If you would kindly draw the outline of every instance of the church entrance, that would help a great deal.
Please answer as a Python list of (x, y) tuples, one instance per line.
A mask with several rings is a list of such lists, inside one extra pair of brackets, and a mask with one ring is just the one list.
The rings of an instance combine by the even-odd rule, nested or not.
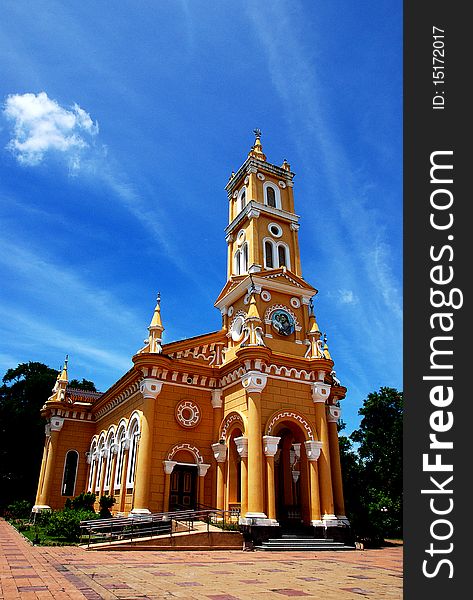
[(308, 462), (305, 451), (304, 436), (297, 426), (292, 423), (282, 424), (276, 435), (281, 437), (275, 459), (275, 479), (276, 517), (281, 526), (286, 529), (294, 530), (310, 523), (310, 507)]
[(171, 477), (169, 509), (172, 511), (177, 510), (191, 510), (196, 508), (196, 500), (197, 466), (189, 464), (178, 464), (174, 467)]

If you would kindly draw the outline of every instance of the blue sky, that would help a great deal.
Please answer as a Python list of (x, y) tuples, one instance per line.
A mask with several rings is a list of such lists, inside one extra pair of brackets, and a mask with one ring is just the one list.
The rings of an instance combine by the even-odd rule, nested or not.
[(359, 424), (358, 410), (367, 394), (384, 386), (402, 387), (402, 2), (338, 0), (302, 1), (175, 0), (65, 3), (52, 1), (4, 0), (0, 34), (0, 215), (0, 372), (32, 359), (58, 369), (68, 353), (71, 377), (91, 379), (103, 391), (131, 366), (131, 357), (141, 346), (160, 290), (166, 342), (220, 329), (221, 318), (213, 303), (226, 280), (226, 246), (223, 230), (227, 223), (228, 205), (224, 187), (231, 172), (243, 162), (254, 140), (252, 130), (259, 126), (267, 160), (279, 165), (286, 157), (295, 173), (296, 212), (301, 216), (300, 238), (304, 278), (319, 290), (315, 302), (317, 321), (327, 336), (339, 380), (348, 387), (343, 416), (349, 432)]

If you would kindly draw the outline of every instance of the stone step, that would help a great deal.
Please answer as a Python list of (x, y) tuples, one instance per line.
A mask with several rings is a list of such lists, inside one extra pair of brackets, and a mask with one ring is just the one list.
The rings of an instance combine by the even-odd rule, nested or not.
[(331, 539), (312, 538), (307, 536), (288, 536), (290, 535), (279, 538), (272, 538), (255, 547), (258, 550), (285, 550), (306, 551), (339, 550), (354, 550), (355, 547), (346, 545), (342, 542), (338, 542)]
[(317, 546), (309, 545), (311, 546), (304, 546), (300, 545), (296, 546), (278, 545), (267, 546), (264, 545), (260, 546), (255, 546), (255, 550), (268, 551), (335, 551), (356, 550), (356, 547), (342, 545), (342, 546), (323, 545)]

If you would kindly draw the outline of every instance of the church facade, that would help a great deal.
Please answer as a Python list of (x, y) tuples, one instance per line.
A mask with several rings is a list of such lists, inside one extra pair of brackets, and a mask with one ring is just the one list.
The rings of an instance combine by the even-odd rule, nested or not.
[(312, 300), (317, 291), (302, 278), (298, 238), (299, 218), (294, 209), (293, 173), (285, 160), (280, 167), (268, 162), (262, 148), (259, 130), (255, 130), (256, 140), (244, 162), (228, 181), (229, 221), (225, 231), (228, 248), (227, 281), (215, 303), (222, 316), (221, 330), (166, 344), (161, 340), (167, 315), (158, 298), (145, 346), (132, 357), (133, 367), (104, 393), (84, 392), (68, 387), (67, 361), (42, 412), (47, 421), (44, 451), (34, 511), (63, 508), (66, 499), (85, 491), (115, 496), (114, 514), (147, 514), (185, 508), (212, 507), (233, 511), (242, 525), (269, 527), (294, 524), (330, 527), (346, 527), (337, 427), (340, 411), (339, 404), (347, 392), (337, 379), (327, 343), (316, 322)]

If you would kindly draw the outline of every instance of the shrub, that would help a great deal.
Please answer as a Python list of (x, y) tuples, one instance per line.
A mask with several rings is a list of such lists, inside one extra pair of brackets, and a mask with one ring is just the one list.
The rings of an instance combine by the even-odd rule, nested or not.
[(17, 500), (11, 504), (7, 507), (7, 511), (10, 517), (14, 519), (29, 518), (32, 508), (32, 503), (27, 500)]
[(116, 499), (112, 496), (103, 495), (100, 499), (99, 503), (100, 505), (100, 518), (110, 518), (112, 515), (110, 509), (116, 502)]
[(95, 512), (86, 510), (77, 510), (63, 509), (65, 510), (52, 512), (50, 516), (49, 521), (45, 526), (47, 534), (54, 537), (61, 538), (69, 542), (78, 542), (80, 538), (80, 522), (84, 520), (88, 520), (99, 517)]
[(71, 508), (75, 510), (81, 510), (94, 511), (94, 504), (96, 500), (95, 494), (93, 493), (82, 492), (82, 493), (75, 497), (70, 501), (70, 505), (66, 500), (66, 505), (69, 504), (66, 508)]

